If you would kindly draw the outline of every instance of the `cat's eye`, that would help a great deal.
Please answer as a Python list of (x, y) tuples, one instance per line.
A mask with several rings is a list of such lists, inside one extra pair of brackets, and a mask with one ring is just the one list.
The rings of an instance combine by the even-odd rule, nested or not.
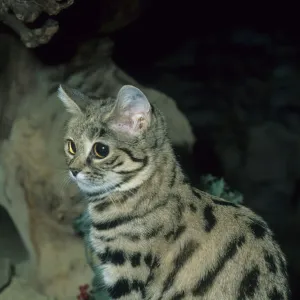
[(106, 157), (107, 155), (108, 157), (109, 152), (109, 148), (108, 146), (103, 144), (99, 142), (98, 142), (93, 145), (93, 151), (96, 157), (102, 159)]
[(67, 143), (68, 151), (71, 155), (75, 155), (76, 151), (76, 147), (74, 142), (72, 140), (68, 140)]

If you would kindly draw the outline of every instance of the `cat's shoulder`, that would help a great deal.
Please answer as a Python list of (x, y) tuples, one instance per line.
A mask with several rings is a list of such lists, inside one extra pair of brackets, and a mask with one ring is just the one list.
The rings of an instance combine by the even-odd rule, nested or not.
[(217, 221), (214, 222), (219, 222), (225, 226), (230, 226), (243, 228), (244, 230), (254, 232), (258, 236), (263, 236), (266, 234), (272, 234), (266, 222), (257, 214), (252, 210), (243, 205), (234, 203), (218, 197), (207, 193), (203, 191), (193, 188), (193, 193), (195, 197), (193, 203), (197, 209), (197, 211), (205, 217), (213, 218)]

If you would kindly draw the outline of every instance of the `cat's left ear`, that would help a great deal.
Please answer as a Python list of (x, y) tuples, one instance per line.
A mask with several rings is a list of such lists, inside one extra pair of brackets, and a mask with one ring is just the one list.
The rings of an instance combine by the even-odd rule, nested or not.
[(74, 114), (79, 114), (83, 113), (85, 108), (89, 101), (89, 99), (79, 91), (77, 90), (64, 85), (60, 85), (58, 89), (58, 96), (63, 103), (69, 113)]
[(129, 85), (124, 85), (118, 93), (115, 107), (113, 111), (112, 118), (112, 127), (116, 130), (125, 132), (133, 135), (137, 135), (145, 130), (149, 127), (151, 119), (151, 106), (147, 98), (143, 92), (137, 88), (133, 86)]

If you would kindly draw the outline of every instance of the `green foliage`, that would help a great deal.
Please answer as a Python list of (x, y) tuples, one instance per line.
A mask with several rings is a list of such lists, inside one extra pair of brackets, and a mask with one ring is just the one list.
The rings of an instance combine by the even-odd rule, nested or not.
[(208, 193), (234, 203), (237, 204), (241, 204), (243, 201), (243, 195), (239, 192), (230, 188), (223, 178), (218, 178), (210, 174), (209, 174), (202, 176), (200, 180), (200, 189)]

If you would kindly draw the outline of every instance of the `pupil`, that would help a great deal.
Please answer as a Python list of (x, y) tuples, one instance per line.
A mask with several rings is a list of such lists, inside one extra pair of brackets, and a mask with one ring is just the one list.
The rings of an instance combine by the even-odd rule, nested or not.
[(108, 155), (109, 151), (108, 147), (107, 146), (100, 143), (97, 143), (96, 146), (96, 151), (99, 155), (104, 157)]

